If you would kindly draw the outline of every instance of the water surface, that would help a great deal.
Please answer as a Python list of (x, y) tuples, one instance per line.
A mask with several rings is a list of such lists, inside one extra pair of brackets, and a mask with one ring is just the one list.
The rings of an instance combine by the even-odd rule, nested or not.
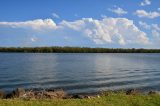
[(70, 93), (83, 93), (94, 92), (111, 89), (112, 90), (124, 89), (133, 88), (137, 88), (143, 90), (160, 90), (160, 54), (134, 54), (116, 53), (118, 54), (110, 53), (96, 53), (98, 54), (90, 53), (59, 53), (61, 54), (55, 53), (0, 53), (0, 89), (3, 89), (7, 91), (10, 91), (18, 87), (31, 88), (62, 88), (66, 91)]

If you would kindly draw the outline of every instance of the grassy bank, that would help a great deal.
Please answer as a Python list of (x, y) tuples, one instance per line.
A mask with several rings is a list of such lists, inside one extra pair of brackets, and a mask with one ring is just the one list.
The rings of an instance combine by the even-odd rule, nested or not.
[(124, 93), (113, 93), (106, 96), (103, 96), (99, 98), (85, 99), (62, 99), (48, 100), (31, 100), (13, 99), (0, 100), (0, 106), (160, 106), (160, 95), (127, 95)]

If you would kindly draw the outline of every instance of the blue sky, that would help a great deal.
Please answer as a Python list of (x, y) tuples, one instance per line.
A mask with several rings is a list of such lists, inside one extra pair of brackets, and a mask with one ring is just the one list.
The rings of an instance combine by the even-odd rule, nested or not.
[(127, 48), (159, 48), (160, 44), (160, 0), (84, 0), (23, 0), (0, 0), (0, 47), (22, 47), (27, 46), (31, 47), (38, 46), (83, 46), (92, 47)]

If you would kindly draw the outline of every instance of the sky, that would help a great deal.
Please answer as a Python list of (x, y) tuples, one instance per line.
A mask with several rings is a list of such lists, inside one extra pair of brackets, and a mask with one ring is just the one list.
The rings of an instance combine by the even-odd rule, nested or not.
[(29, 47), (52, 46), (65, 46), (88, 47), (95, 47), (118, 48), (156, 48), (160, 49), (160, 0), (0, 0), (0, 47)]

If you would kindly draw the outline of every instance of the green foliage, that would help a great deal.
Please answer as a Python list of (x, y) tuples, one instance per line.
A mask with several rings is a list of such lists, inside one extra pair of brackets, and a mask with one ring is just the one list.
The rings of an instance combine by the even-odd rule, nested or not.
[(160, 53), (160, 49), (137, 49), (133, 48), (131, 49), (115, 48), (116, 49), (112, 48), (97, 48), (81, 47), (60, 47), (54, 46), (56, 47), (26, 47), (22, 48), (18, 47), (19, 48), (13, 47), (0, 47), (0, 52), (16, 52), (31, 53)]

